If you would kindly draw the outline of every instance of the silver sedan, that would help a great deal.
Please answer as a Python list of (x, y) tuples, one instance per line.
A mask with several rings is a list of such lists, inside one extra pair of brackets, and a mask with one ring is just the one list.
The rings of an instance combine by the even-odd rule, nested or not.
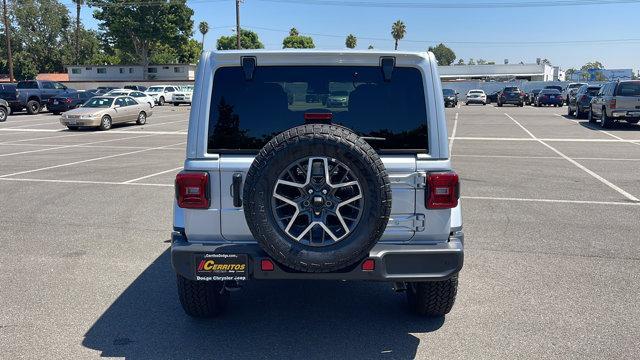
[(131, 97), (127, 96), (98, 96), (90, 99), (79, 108), (64, 113), (60, 120), (61, 124), (73, 130), (82, 127), (96, 127), (102, 130), (109, 130), (113, 124), (131, 122), (135, 121), (139, 125), (144, 125), (148, 117), (153, 114), (152, 108), (146, 103), (139, 103)]

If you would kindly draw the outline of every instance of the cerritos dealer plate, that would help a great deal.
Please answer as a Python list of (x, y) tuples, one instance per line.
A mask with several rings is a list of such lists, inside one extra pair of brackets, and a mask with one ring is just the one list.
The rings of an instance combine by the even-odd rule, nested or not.
[(248, 268), (248, 258), (246, 254), (197, 254), (195, 257), (195, 270), (196, 280), (213, 281), (238, 281), (247, 280)]

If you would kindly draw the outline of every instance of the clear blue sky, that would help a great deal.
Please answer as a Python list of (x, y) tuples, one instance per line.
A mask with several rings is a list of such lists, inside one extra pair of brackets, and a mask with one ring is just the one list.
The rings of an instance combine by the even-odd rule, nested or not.
[[(279, 49), (288, 29), (294, 25), (302, 34), (311, 34), (318, 49), (343, 49), (345, 36), (351, 32), (358, 37), (358, 49), (366, 49), (370, 43), (377, 49), (393, 49), (393, 41), (390, 35), (390, 26), (397, 19), (403, 20), (407, 27), (406, 41), (400, 41), (400, 50), (421, 51), (442, 41), (454, 50), (458, 58), (482, 58), (500, 63), (507, 58), (512, 63), (533, 63), (537, 57), (546, 58), (563, 68), (578, 67), (588, 61), (599, 60), (608, 68), (640, 68), (640, 31), (638, 27), (640, 3), (520, 8), (448, 9), (355, 7), (294, 4), (247, 0), (241, 5), (241, 25), (257, 32), (266, 49)], [(211, 29), (205, 41), (205, 49), (215, 49), (215, 39), (222, 35), (232, 35), (235, 22), (235, 0), (192, 0), (187, 3), (194, 9), (195, 37), (201, 39), (197, 29), (197, 22), (207, 21)], [(634, 41), (587, 43), (526, 44), (522, 42), (549, 42), (607, 40), (612, 39), (638, 39)], [(95, 29), (97, 24), (86, 7), (83, 10), (83, 23)], [(455, 3), (500, 2), (514, 3), (519, 0), (454, 0)], [(405, 3), (447, 3), (447, 0), (400, 0)], [(456, 42), (479, 41), (486, 44), (456, 44)], [(393, 3), (395, 0), (367, 0), (371, 2)], [(364, 37), (386, 39), (382, 40), (369, 40)]]

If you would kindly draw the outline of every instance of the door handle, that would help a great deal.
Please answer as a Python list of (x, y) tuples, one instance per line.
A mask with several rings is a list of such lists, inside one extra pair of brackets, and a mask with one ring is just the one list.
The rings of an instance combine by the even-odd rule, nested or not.
[(243, 202), (242, 201), (241, 197), (242, 175), (241, 173), (234, 173), (232, 177), (232, 191), (233, 203), (234, 207), (242, 207)]

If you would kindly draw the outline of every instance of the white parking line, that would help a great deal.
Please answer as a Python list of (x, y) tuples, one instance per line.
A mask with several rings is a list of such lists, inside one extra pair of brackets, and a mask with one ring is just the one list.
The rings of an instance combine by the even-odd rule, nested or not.
[(456, 133), (458, 124), (458, 119), (459, 115), (457, 111), (455, 114), (454, 126), (453, 124), (452, 134), (450, 138), (449, 145), (449, 154), (451, 157), (453, 145), (455, 138)]
[[(593, 130), (598, 130), (598, 131), (618, 140), (640, 146), (640, 142), (636, 140), (630, 140), (622, 138), (611, 133), (600, 128), (596, 128), (589, 124), (584, 125)], [(569, 119), (577, 124), (580, 124), (581, 122), (577, 120)], [(554, 115), (565, 118), (563, 116), (559, 114), (554, 114)]]
[[(113, 129), (105, 132), (94, 132), (97, 133), (107, 133), (114, 134), (130, 133), (135, 132), (143, 134), (154, 134), (177, 135), (184, 135), (188, 133), (185, 131), (146, 131), (142, 130), (136, 131), (114, 130)], [(6, 128), (4, 129), (0, 129), (0, 132), (41, 132), (54, 133), (67, 132), (70, 130), (62, 129), (18, 129)], [(87, 134), (91, 134), (90, 132), (86, 132), (78, 135)], [(131, 128), (136, 130), (137, 128)]]
[(165, 187), (174, 187), (174, 184), (165, 184), (143, 183), (133, 183), (117, 182), (95, 181), (73, 180), (64, 180), (42, 179), (18, 178), (0, 178), (0, 181), (32, 182), (56, 183), (71, 184), (86, 184), (109, 185), (125, 185), (142, 186)]
[(133, 179), (126, 181), (122, 182), (126, 184), (136, 182), (140, 180), (146, 179), (159, 175), (171, 172), (175, 172), (175, 171), (183, 169), (183, 166), (182, 166), (163, 171)]
[[(126, 149), (130, 150), (137, 149), (148, 149), (154, 146), (132, 146), (110, 145), (75, 145), (75, 147), (82, 148), (98, 148), (121, 149)], [(58, 144), (24, 144), (4, 143), (0, 143), (0, 146), (9, 146), (32, 147), (36, 147), (40, 148), (61, 146)], [(184, 148), (176, 148), (170, 147), (172, 148), (165, 148), (160, 150), (184, 150)], [(125, 139), (135, 138), (131, 137), (129, 138), (125, 138)], [(147, 136), (152, 136), (151, 134)]]
[[(454, 157), (460, 157), (483, 158), (498, 158), (521, 159), (565, 159), (559, 156), (532, 156), (498, 155), (486, 155), (464, 154), (451, 155)], [(574, 157), (573, 160), (589, 160), (612, 161), (640, 161), (640, 158), (615, 158), (581, 157)]]
[(160, 149), (171, 146), (175, 146), (180, 144), (184, 144), (185, 142), (173, 144), (170, 145), (140, 150), (123, 153), (83, 160), (51, 166), (35, 169), (0, 175), (0, 178), (5, 178), (17, 175), (19, 175), (52, 169), (69, 166), (91, 162), (106, 159), (128, 155), (150, 151)]
[(513, 121), (524, 131), (533, 139), (534, 139), (560, 156), (574, 165), (587, 173), (612, 189), (624, 196), (631, 201), (640, 202), (640, 200), (599, 175), (579, 163), (558, 150), (544, 141), (539, 139), (522, 125), (518, 121), (508, 114), (503, 113)]
[(581, 204), (611, 205), (634, 206), (640, 206), (640, 203), (636, 202), (622, 202), (600, 201), (592, 201), (572, 200), (550, 199), (543, 199), (521, 198), (495, 197), (473, 196), (462, 196), (461, 199), (486, 200), (506, 201), (529, 202), (558, 203)]
[(496, 137), (462, 137), (458, 136), (456, 140), (484, 141), (539, 141), (539, 140), (547, 142), (603, 142), (610, 143), (623, 142), (640, 143), (640, 139), (638, 140), (628, 140), (606, 139), (590, 139), (568, 138), (542, 138), (538, 139), (528, 138), (518, 138)]
[[(187, 118), (186, 120), (168, 121), (170, 122), (156, 123), (146, 124), (141, 127), (144, 128), (155, 126), (167, 125), (170, 124), (187, 122), (189, 121)], [(135, 131), (135, 128), (127, 128), (129, 129), (124, 129), (121, 131), (129, 131), (127, 132)]]
[(64, 145), (34, 150), (23, 151), (19, 152), (3, 154), (0, 154), (0, 157), (4, 157), (24, 154), (41, 152), (61, 149), (77, 147), (84, 145), (88, 145), (107, 142), (133, 139), (146, 137), (155, 136), (156, 135), (139, 135), (139, 136), (111, 139), (84, 143), (71, 145)]

